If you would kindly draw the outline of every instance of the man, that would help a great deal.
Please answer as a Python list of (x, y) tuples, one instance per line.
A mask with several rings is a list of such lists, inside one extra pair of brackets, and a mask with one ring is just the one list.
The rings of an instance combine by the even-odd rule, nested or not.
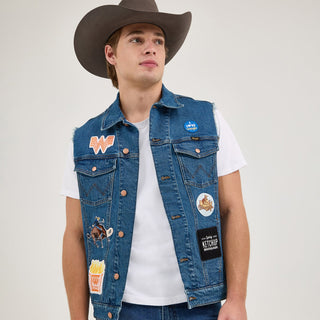
[[(66, 196), (67, 225), (64, 237), (63, 268), (71, 319), (88, 319), (88, 295), (90, 294), (94, 310), (96, 319), (193, 319), (246, 320), (245, 301), (249, 254), (249, 235), (245, 211), (242, 200), (239, 170), (245, 163), (234, 137), (219, 112), (215, 111), (212, 104), (173, 94), (162, 85), (162, 78), (165, 64), (171, 60), (183, 43), (191, 22), (191, 14), (176, 15), (159, 12), (153, 0), (123, 0), (118, 6), (108, 5), (94, 9), (83, 18), (75, 33), (75, 50), (80, 63), (90, 72), (98, 76), (110, 78), (119, 91), (117, 99), (104, 113), (90, 120), (75, 132), (63, 192)], [(221, 307), (220, 301), (225, 299), (225, 304)]]

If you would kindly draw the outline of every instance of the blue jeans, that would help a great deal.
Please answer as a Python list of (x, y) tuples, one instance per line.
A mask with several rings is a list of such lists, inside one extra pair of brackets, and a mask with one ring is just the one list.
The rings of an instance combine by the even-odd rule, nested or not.
[(200, 307), (196, 307), (192, 309), (187, 309), (187, 303), (183, 303), (179, 304), (164, 306), (151, 306), (139, 305), (131, 304), (123, 302), (122, 307), (119, 318), (119, 320), (189, 320), (217, 320), (220, 308), (221, 308), (221, 302)]

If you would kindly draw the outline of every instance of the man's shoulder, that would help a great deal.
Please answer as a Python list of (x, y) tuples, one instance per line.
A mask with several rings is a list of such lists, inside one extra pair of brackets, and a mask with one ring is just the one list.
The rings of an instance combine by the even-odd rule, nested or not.
[(100, 113), (101, 114), (96, 115), (91, 118), (90, 118), (79, 127), (79, 129), (88, 127), (95, 126), (98, 124), (100, 126), (108, 111), (109, 108), (107, 108), (107, 109)]
[(198, 99), (185, 95), (177, 94), (175, 94), (176, 99), (178, 100), (180, 104), (181, 104), (186, 108), (181, 108), (184, 109), (196, 109), (198, 113), (200, 109), (204, 111), (207, 110), (211, 113), (213, 109), (214, 111), (214, 103), (210, 101)]
[(102, 121), (105, 115), (106, 111), (106, 110), (101, 113), (91, 118), (84, 123), (78, 127), (75, 128), (74, 133), (76, 135), (81, 135), (87, 132), (91, 131), (95, 129), (99, 129), (100, 131)]
[(176, 98), (182, 103), (197, 104), (210, 106), (212, 109), (212, 106), (215, 104), (212, 102), (207, 100), (197, 99), (194, 98), (187, 95), (177, 94), (175, 94)]

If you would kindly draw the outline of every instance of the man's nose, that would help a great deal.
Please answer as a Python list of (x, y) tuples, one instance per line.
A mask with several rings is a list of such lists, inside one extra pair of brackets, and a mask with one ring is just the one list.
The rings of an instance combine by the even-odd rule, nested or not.
[(149, 55), (155, 55), (156, 53), (156, 48), (154, 42), (150, 40), (149, 40), (145, 42), (144, 54)]

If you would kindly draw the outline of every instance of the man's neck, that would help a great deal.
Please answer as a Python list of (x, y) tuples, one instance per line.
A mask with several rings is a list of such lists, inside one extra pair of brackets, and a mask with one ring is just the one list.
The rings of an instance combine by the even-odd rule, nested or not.
[(161, 96), (162, 83), (161, 82), (149, 87), (124, 87), (119, 86), (120, 99), (121, 109), (126, 119), (130, 122), (134, 123), (142, 121), (149, 117), (150, 110), (153, 104), (160, 100)]

